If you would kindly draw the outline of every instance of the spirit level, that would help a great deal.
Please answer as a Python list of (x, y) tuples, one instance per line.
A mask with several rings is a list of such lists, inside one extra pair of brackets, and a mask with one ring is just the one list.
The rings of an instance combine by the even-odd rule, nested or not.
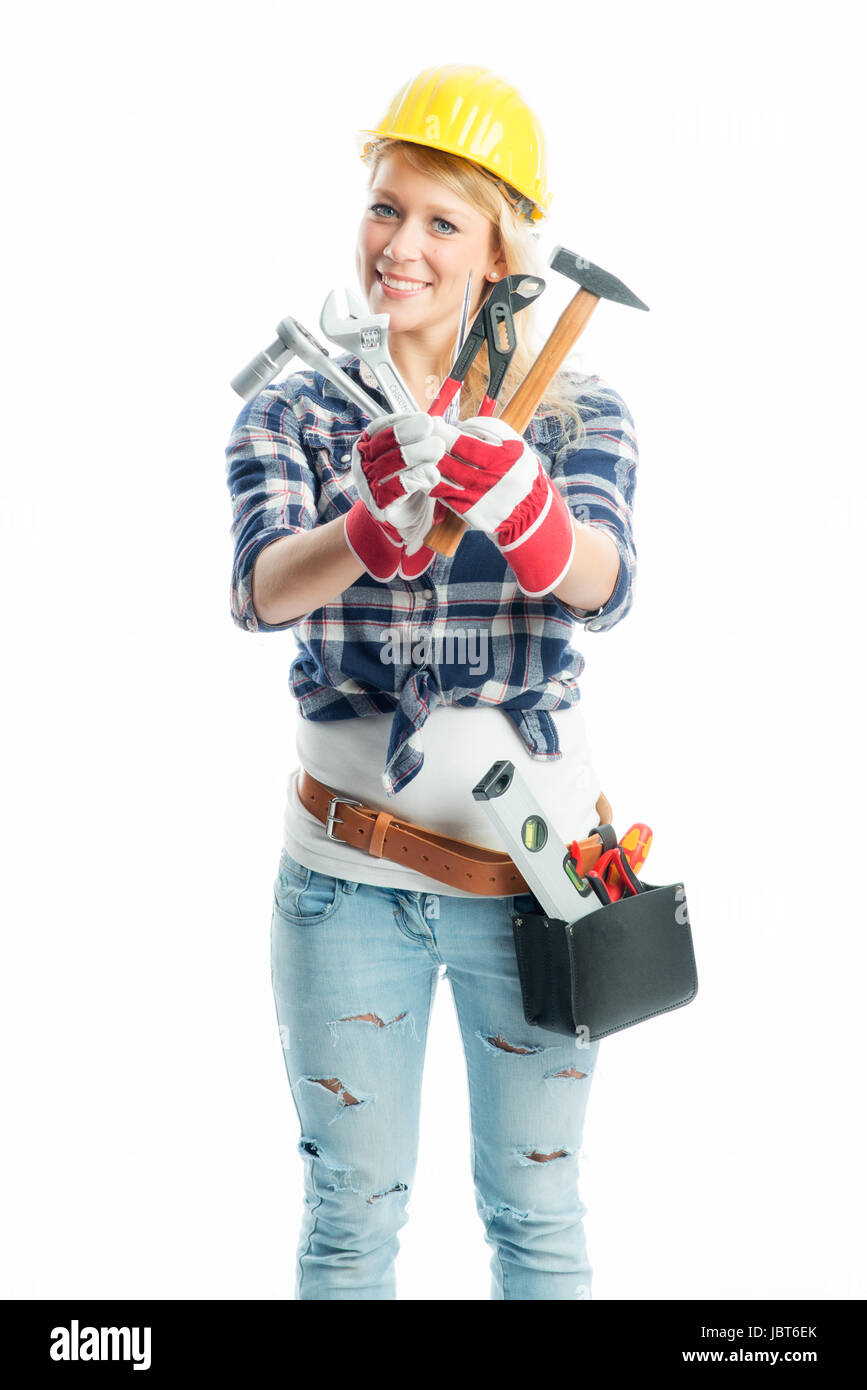
[(483, 803), (490, 820), (501, 836), (509, 853), (546, 914), (550, 917), (570, 923), (601, 906), (600, 899), (590, 880), (579, 872), (574, 858), (546, 817), (510, 761), (500, 760), (494, 763), (473, 789), (473, 798)]

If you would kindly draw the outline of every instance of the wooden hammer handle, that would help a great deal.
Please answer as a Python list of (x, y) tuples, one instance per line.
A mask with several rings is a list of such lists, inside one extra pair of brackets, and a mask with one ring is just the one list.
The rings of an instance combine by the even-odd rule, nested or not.
[[(581, 287), (563, 311), (537, 359), (502, 413), (501, 418), (521, 435), (526, 430), (548, 386), (567, 355), (583, 331), (600, 297)], [(467, 525), (458, 514), (451, 512), (446, 518), (431, 529), (425, 538), (425, 544), (441, 555), (450, 556), (454, 554)]]

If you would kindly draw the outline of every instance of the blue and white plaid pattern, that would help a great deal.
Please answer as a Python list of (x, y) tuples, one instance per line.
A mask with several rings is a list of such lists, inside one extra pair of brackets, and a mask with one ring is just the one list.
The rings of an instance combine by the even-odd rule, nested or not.
[[(357, 499), (350, 472), (352, 445), (370, 418), (342, 397), (321, 374), (307, 369), (269, 386), (240, 411), (226, 449), (227, 479), (233, 506), (234, 559), (231, 581), (231, 609), (234, 622), (251, 632), (293, 629), (299, 650), (290, 668), (290, 686), (305, 719), (326, 720), (394, 712), (383, 785), (393, 795), (419, 772), (423, 759), (421, 730), (435, 704), (499, 705), (514, 722), (533, 758), (562, 757), (551, 712), (580, 700), (578, 682), (585, 660), (569, 643), (576, 621), (595, 631), (613, 627), (631, 608), (636, 564), (632, 518), (638, 456), (632, 418), (620, 396), (600, 378), (569, 371), (587, 433), (580, 449), (557, 411), (538, 411), (524, 435), (579, 520), (604, 528), (617, 544), (621, 562), (617, 583), (608, 603), (592, 613), (565, 604), (551, 594), (531, 599), (521, 592), (504, 557), (483, 533), (468, 530), (453, 558), (438, 557), (418, 579), (379, 583), (365, 573), (333, 601), (297, 620), (274, 626), (257, 619), (251, 596), (253, 564), (260, 550), (281, 536), (301, 532), (345, 514)], [(384, 638), (394, 631), (423, 638), (420, 664), (413, 664), (410, 639), (397, 648), (409, 661), (382, 661)], [(389, 411), (368, 368), (348, 352), (333, 359)], [(483, 669), (468, 656), (469, 643), (436, 643), (437, 636), (474, 630), (488, 661)], [(448, 658), (441, 662), (430, 659), (440, 651)]]

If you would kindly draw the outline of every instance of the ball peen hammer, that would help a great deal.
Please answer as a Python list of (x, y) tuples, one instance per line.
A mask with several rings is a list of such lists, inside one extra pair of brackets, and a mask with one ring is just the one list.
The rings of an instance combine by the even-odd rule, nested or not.
[[(561, 246), (556, 246), (547, 261), (551, 267), (578, 284), (579, 289), (562, 313), (533, 365), (502, 412), (501, 418), (521, 435), (526, 430), (550, 382), (584, 329), (601, 298), (644, 310), (649, 308), (617, 277)], [(431, 529), (425, 538), (425, 543), (442, 556), (454, 555), (467, 524), (455, 512), (451, 514)]]

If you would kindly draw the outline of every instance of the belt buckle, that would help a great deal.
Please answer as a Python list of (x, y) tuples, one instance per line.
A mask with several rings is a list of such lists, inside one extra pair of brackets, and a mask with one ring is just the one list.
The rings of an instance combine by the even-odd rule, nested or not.
[(329, 802), (325, 830), (326, 837), (332, 840), (336, 838), (333, 833), (334, 824), (344, 824), (343, 819), (335, 816), (335, 807), (339, 803), (349, 806), (360, 807), (363, 803), (360, 801), (341, 796), (333, 796)]

